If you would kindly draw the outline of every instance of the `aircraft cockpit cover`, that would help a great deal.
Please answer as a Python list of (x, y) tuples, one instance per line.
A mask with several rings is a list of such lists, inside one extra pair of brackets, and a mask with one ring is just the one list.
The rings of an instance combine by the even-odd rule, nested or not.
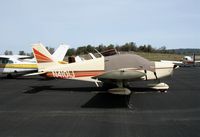
[(117, 55), (105, 57), (105, 70), (108, 71), (115, 70), (123, 68), (133, 68), (147, 70), (155, 72), (155, 63), (151, 62), (148, 60), (140, 56), (133, 54), (120, 54), (118, 55)]

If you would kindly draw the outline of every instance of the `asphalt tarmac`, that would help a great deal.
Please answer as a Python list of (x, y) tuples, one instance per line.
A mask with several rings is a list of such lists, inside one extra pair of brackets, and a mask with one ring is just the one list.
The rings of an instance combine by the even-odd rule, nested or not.
[(129, 108), (127, 105), (128, 98), (121, 96), (113, 95), (106, 93), (104, 89), (95, 87), (95, 84), (86, 82), (63, 80), (49, 80), (34, 78), (0, 79), (0, 137), (200, 137), (200, 67), (187, 67), (175, 70), (173, 77), (163, 80), (171, 86), (167, 93), (161, 93), (149, 90), (133, 89), (134, 93), (129, 97)]

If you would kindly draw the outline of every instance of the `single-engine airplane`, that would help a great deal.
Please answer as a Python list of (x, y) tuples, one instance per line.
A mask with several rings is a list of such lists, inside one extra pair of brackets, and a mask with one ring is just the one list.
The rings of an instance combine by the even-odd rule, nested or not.
[[(32, 48), (33, 50), (34, 56), (36, 59), (38, 68), (38, 72), (29, 74), (25, 76), (38, 75), (42, 75), (47, 77), (51, 77), (64, 79), (68, 79), (81, 80), (95, 82), (98, 87), (98, 82), (109, 83), (114, 83), (116, 86), (116, 88), (109, 89), (108, 92), (113, 94), (128, 95), (132, 93), (127, 87), (126, 89), (126, 84), (131, 81), (142, 80), (155, 80), (159, 81), (160, 79), (171, 75), (173, 72), (175, 65), (171, 63), (151, 62), (137, 55), (131, 54), (119, 54), (111, 56), (106, 57), (106, 58), (97, 51), (100, 57), (96, 57), (90, 52), (91, 60), (86, 60), (64, 64), (59, 64), (58, 62), (54, 61), (51, 55), (41, 43), (37, 44), (34, 44)], [(169, 87), (167, 84), (163, 83), (150, 84), (150, 87), (154, 89), (162, 91), (166, 91)]]
[[(29, 56), (21, 55), (0, 55), (0, 74), (8, 75), (7, 76), (8, 78), (12, 78), (13, 75), (17, 76), (33, 72), (37, 72), (37, 67), (35, 58)], [(64, 64), (67, 62), (63, 61), (63, 60), (69, 47), (68, 45), (60, 45), (52, 55), (52, 59), (53, 57), (54, 61), (56, 61), (62, 64), (63, 62)]]
[(172, 63), (176, 65), (181, 67), (188, 66), (196, 66), (198, 64), (199, 66), (200, 62), (199, 60), (196, 60), (196, 56), (194, 53), (193, 56), (185, 56), (179, 61), (175, 61), (165, 60), (161, 60), (161, 62), (165, 62)]

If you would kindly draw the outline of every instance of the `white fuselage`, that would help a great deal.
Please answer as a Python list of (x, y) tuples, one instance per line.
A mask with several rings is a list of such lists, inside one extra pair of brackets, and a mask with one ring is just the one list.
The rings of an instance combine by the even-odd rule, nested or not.
[(9, 56), (5, 55), (1, 55), (0, 58), (0, 72), (1, 74), (18, 73), (25, 72), (29, 72), (37, 70), (37, 66), (34, 60), (32, 59), (21, 59), (19, 58), (28, 57), (26, 56), (15, 55)]
[(174, 68), (174, 64), (170, 63), (157, 62), (153, 62), (155, 63), (155, 73), (151, 71), (147, 71), (147, 80), (153, 80), (158, 78), (159, 79), (170, 76), (171, 75), (172, 75)]

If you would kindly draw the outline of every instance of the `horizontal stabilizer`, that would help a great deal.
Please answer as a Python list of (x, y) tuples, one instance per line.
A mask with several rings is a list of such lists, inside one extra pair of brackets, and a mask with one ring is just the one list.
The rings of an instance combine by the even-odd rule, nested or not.
[(60, 45), (52, 55), (52, 57), (54, 60), (55, 61), (63, 61), (64, 58), (66, 54), (68, 49), (69, 49), (69, 46), (67, 45)]
[(34, 44), (32, 48), (33, 50), (34, 57), (35, 57), (38, 68), (38, 71), (41, 72), (43, 72), (41, 71), (50, 67), (55, 66), (59, 63), (53, 59), (52, 56), (46, 48), (40, 43), (38, 44)]
[(35, 72), (37, 73), (32, 73), (24, 75), (25, 76), (34, 76), (44, 74), (47, 72)]

